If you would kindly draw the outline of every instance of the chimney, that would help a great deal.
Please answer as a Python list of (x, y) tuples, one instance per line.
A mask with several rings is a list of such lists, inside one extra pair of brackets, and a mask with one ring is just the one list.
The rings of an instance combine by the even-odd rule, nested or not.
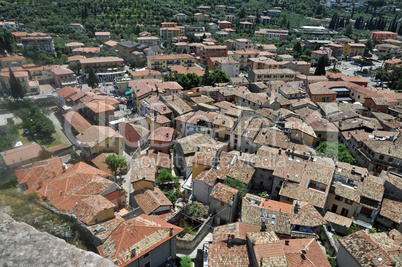
[(289, 245), (290, 240), (286, 239), (288, 240), (285, 240), (285, 245)]
[(260, 233), (261, 232), (265, 232), (267, 228), (264, 219), (261, 223)]
[(168, 235), (173, 236), (173, 227), (170, 227), (170, 234)]
[(281, 155), (281, 153), (282, 149), (280, 148), (279, 147), (278, 154)]
[(233, 234), (229, 233), (227, 239), (227, 244), (229, 248), (232, 246), (232, 235)]
[(136, 253), (136, 248), (133, 248), (131, 254), (131, 258), (135, 257)]

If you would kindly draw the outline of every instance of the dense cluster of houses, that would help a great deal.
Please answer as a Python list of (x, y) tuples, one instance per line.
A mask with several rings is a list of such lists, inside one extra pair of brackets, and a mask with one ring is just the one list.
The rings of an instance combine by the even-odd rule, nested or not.
[[(79, 62), (84, 76), (92, 68), (101, 81), (113, 82), (119, 92), (128, 98), (134, 115), (114, 97), (99, 89), (81, 90), (73, 71), (61, 66), (34, 66), (21, 56), (1, 57), (0, 87), (4, 94), (9, 90), (10, 71), (14, 74), (27, 92), (35, 92), (42, 84), (57, 84), (56, 102), (65, 133), (86, 162), (65, 165), (59, 157), (39, 161), (40, 146), (35, 143), (0, 153), (0, 166), (16, 172), (20, 190), (26, 193), (35, 193), (44, 201), (60, 210), (75, 216), (91, 234), (93, 242), (102, 256), (121, 266), (158, 266), (176, 257), (176, 239), (184, 230), (169, 221), (179, 210), (158, 187), (157, 177), (163, 169), (182, 178), (180, 196), (207, 206), (214, 230), (205, 258), (207, 266), (330, 266), (319, 239), (323, 231), (346, 235), (353, 224), (363, 229), (338, 240), (336, 262), (341, 266), (397, 266), (402, 263), (400, 250), (402, 238), (402, 138), (401, 134), (402, 94), (385, 88), (372, 88), (364, 78), (329, 72), (322, 76), (310, 76), (310, 63), (295, 60), (289, 55), (277, 55), (275, 45), (253, 44), (247, 39), (225, 40), (225, 45), (218, 44), (202, 26), (180, 26), (175, 22), (165, 22), (160, 29), (160, 38), (143, 31), (137, 41), (114, 42), (108, 32), (97, 32), (94, 37), (104, 43), (103, 47), (87, 47), (77, 42), (65, 44), (71, 51), (70, 62)], [(206, 72), (199, 65), (222, 70), (230, 78), (230, 82), (185, 90), (177, 81), (163, 81), (166, 70), (202, 75)], [(311, 53), (318, 60), (323, 54), (333, 58), (362, 56), (365, 44), (339, 40)], [(330, 158), (314, 149), (324, 142), (344, 144), (356, 161), (356, 166), (343, 162), (335, 155)], [(121, 153), (129, 163), (123, 172), (126, 181), (117, 181), (105, 163), (106, 156)], [(224, 14), (226, 19), (208, 27), (228, 37), (235, 18), (232, 7), (217, 5), (215, 11)], [(14, 32), (14, 38), (24, 46), (37, 45), (40, 50), (54, 49), (52, 43), (38, 42), (37, 38), (50, 38), (46, 34)], [(394, 54), (401, 53), (402, 42), (396, 40), (396, 34), (373, 32), (370, 38), (380, 41), (378, 51), (396, 46)], [(254, 35), (280, 39), (287, 37), (288, 30), (259, 29)], [(159, 44), (167, 40), (183, 50), (183, 54), (163, 55)], [(271, 17), (248, 16), (240, 25), (244, 28), (253, 28), (257, 20), (268, 25)], [(148, 60), (146, 69), (127, 73), (124, 62), (144, 60)], [(98, 57), (101, 48), (117, 50), (119, 57)], [(193, 18), (202, 24), (208, 23), (209, 15), (197, 12)], [(402, 63), (399, 58), (384, 62), (389, 71)], [(202, 43), (187, 43), (189, 33), (201, 39)], [(243, 186), (235, 188), (228, 185), (228, 180), (235, 180)], [(278, 16), (280, 9), (267, 11), (270, 16)], [(186, 14), (175, 14), (176, 20), (186, 20)], [(84, 30), (81, 24), (70, 24), (77, 31)], [(211, 7), (199, 6), (199, 11), (209, 11)], [(379, 229), (379, 233), (368, 233), (371, 228)], [(320, 29), (302, 28), (306, 31)]]

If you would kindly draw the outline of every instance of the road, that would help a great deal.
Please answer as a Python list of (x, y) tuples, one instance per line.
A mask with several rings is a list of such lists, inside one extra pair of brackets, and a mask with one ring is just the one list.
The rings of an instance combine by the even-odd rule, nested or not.
[(54, 112), (52, 111), (48, 117), (53, 123), (55, 127), (56, 133), (57, 131), (58, 136), (60, 136), (62, 142), (68, 145), (71, 145), (72, 143), (66, 135), (64, 134), (62, 125), (58, 118), (56, 116)]

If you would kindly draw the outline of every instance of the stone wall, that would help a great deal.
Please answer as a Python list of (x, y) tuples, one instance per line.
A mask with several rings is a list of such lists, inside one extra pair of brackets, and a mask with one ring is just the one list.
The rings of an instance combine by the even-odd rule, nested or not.
[(328, 249), (329, 255), (332, 257), (336, 256), (338, 252), (339, 247), (339, 243), (338, 241), (333, 239), (332, 234), (328, 233), (328, 231), (324, 225), (322, 228), (321, 226), (320, 236), (323, 237), (322, 242), (326, 249)]
[(122, 216), (125, 220), (129, 220), (140, 215), (141, 215), (141, 209), (142, 208), (138, 207), (130, 211), (126, 214)]
[(79, 227), (80, 234), (81, 234), (87, 239), (96, 247), (97, 247), (103, 243), (101, 239), (94, 235), (90, 229), (73, 214), (65, 213), (67, 212), (60, 211), (44, 202), (38, 200), (34, 200), (35, 203), (41, 206), (46, 209), (70, 222), (76, 223)]
[(208, 233), (212, 224), (213, 218), (214, 217), (209, 217), (201, 226), (194, 237), (193, 238), (189, 240), (185, 240), (178, 237), (177, 240), (177, 249), (180, 250), (193, 250), (199, 243)]

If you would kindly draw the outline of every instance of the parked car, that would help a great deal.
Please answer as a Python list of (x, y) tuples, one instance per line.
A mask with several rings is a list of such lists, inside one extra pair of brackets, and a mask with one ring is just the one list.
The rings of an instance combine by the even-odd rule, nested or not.
[(26, 135), (30, 135), (30, 131), (26, 128), (24, 130), (24, 134)]

